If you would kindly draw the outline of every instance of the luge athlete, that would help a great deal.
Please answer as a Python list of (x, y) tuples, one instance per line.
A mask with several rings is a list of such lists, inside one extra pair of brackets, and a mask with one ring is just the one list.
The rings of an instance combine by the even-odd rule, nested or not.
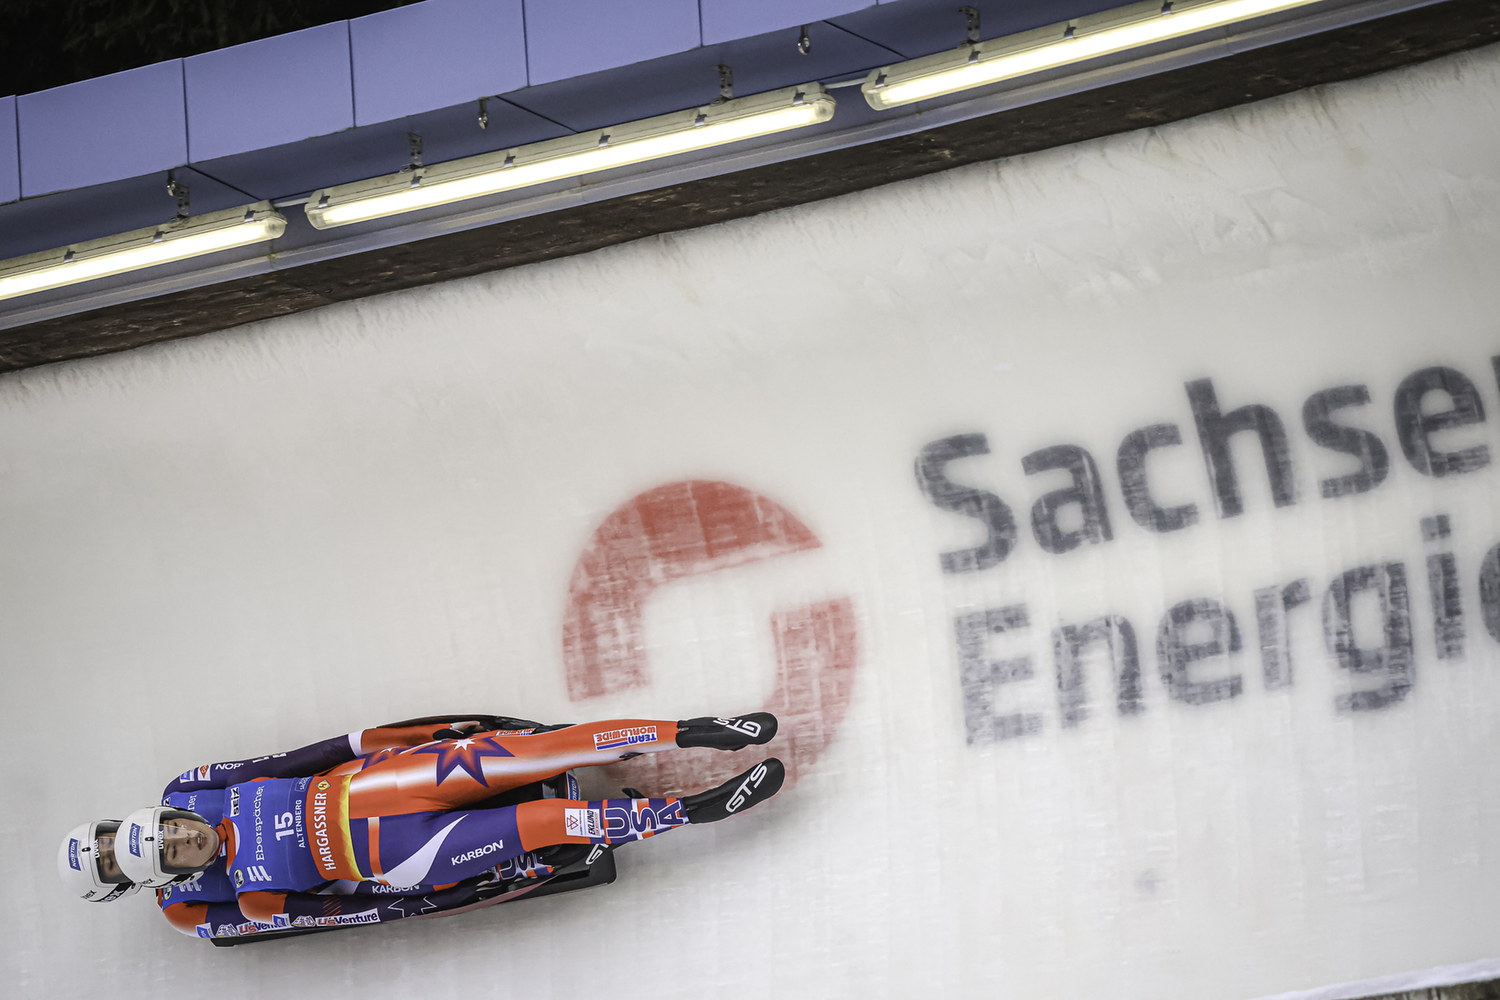
[[(473, 906), (601, 848), (648, 837), (688, 823), (719, 820), (773, 795), (784, 779), (781, 764), (771, 758), (715, 789), (681, 799), (639, 797), (582, 802), (567, 770), (685, 746), (732, 750), (769, 741), (775, 732), (775, 717), (762, 713), (738, 718), (704, 718), (685, 721), (621, 720), (555, 728), (488, 716), (486, 731), (467, 733), (429, 725), (367, 730), (273, 757), (208, 765), (184, 773), (169, 785), (162, 806), (139, 810), (114, 831), (107, 822), (79, 827), (63, 843), (58, 868), (86, 899), (119, 898), (128, 882), (159, 888), (163, 909), (178, 929), (207, 936), (271, 928), (377, 922)], [(559, 797), (507, 804), (505, 794), (544, 779)]]

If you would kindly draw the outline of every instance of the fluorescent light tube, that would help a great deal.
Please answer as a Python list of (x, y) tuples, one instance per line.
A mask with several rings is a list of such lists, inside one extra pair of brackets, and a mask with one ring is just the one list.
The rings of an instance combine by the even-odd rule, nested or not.
[(832, 118), (836, 101), (819, 83), (807, 84), (504, 150), (315, 191), (304, 208), (312, 226), (325, 229), (489, 195), (816, 124)]
[(287, 221), (266, 202), (195, 217), (0, 262), (0, 301), (28, 294), (274, 239), (283, 234)]
[(872, 71), (861, 88), (870, 106), (879, 110), (1017, 78), (1048, 69), (1092, 59), (1315, 3), (1323, 0), (1211, 0), (1165, 4), (1154, 0), (1015, 35), (995, 39)]

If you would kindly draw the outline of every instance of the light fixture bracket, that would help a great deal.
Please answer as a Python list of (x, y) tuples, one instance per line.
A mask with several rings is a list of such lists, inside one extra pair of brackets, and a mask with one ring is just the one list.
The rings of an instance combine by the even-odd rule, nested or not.
[(980, 41), (981, 21), (981, 12), (973, 6), (965, 5), (958, 9), (966, 18), (966, 40), (963, 44), (969, 46), (977, 45)]
[(423, 142), (420, 134), (409, 131), (406, 135), (408, 146), (409, 163), (401, 168), (403, 172), (411, 172), (421, 170), (423, 166)]
[(176, 180), (175, 169), (167, 171), (167, 193), (176, 198), (176, 209), (174, 219), (179, 220), (187, 220), (190, 215), (190, 190), (188, 186)]

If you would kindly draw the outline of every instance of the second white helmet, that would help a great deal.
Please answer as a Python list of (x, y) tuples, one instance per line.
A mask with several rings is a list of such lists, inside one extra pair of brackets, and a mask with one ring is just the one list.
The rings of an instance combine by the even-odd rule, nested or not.
[(96, 902), (113, 901), (133, 894), (140, 889), (120, 868), (114, 854), (115, 837), (121, 824), (119, 820), (100, 820), (79, 825), (67, 834), (60, 847), (58, 857), (58, 871), (65, 884), (83, 899)]

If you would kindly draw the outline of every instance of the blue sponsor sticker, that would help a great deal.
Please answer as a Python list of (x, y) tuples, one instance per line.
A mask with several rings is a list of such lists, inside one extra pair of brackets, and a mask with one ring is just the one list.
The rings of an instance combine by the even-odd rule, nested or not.
[(79, 849), (79, 841), (75, 838), (70, 838), (68, 853), (69, 864), (72, 869), (81, 871), (81, 867), (78, 855)]
[(137, 823), (133, 823), (131, 827), (128, 846), (131, 854), (137, 857), (141, 857), (140, 840), (141, 826)]
[(188, 782), (193, 780), (193, 770), (189, 769), (181, 774), (178, 780), (184, 782)]

